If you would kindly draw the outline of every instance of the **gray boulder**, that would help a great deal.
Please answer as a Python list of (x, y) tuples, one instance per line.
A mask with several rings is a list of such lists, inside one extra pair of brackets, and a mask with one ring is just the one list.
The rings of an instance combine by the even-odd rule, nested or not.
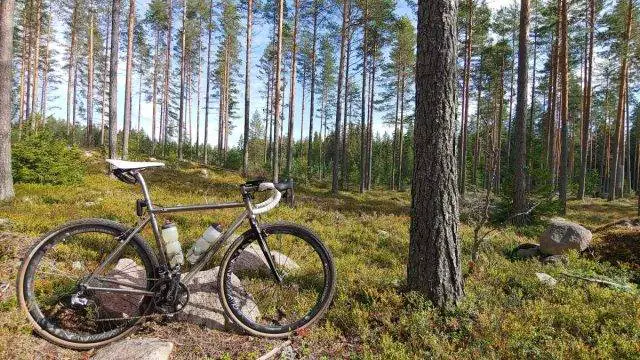
[[(190, 292), (189, 304), (177, 315), (178, 320), (192, 323), (214, 329), (224, 329), (227, 323), (225, 313), (219, 298), (218, 289), (218, 275), (219, 267), (212, 268), (214, 269), (199, 272), (186, 284)], [(234, 275), (232, 278), (232, 283), (235, 294), (235, 298), (240, 301), (243, 313), (250, 319), (254, 321), (260, 318), (260, 312), (251, 295), (246, 292), (242, 287), (239, 279)]]
[(535, 274), (537, 278), (541, 283), (551, 287), (555, 286), (557, 284), (557, 280), (551, 276), (545, 273), (541, 273), (537, 272)]
[[(266, 258), (265, 258), (259, 245), (255, 243), (252, 243), (244, 249), (242, 253), (236, 258), (232, 266), (232, 271), (248, 270), (263, 271), (270, 271), (268, 265)], [(297, 270), (301, 267), (296, 262), (285, 255), (277, 251), (271, 251), (272, 258), (278, 270), (289, 272)]]
[(564, 219), (558, 218), (551, 219), (550, 226), (539, 236), (540, 248), (541, 252), (548, 255), (559, 255), (564, 254), (571, 250), (583, 251), (588, 247), (592, 239), (592, 234), (589, 230), (578, 224), (570, 222)]
[(96, 360), (168, 360), (175, 344), (155, 338), (148, 338), (146, 339), (130, 339), (114, 343), (98, 350), (91, 359)]
[[(138, 314), (138, 307), (143, 299), (143, 295), (102, 292), (97, 292), (96, 296), (102, 305), (104, 309), (118, 316), (133, 316)], [(139, 287), (146, 287), (147, 281), (144, 268), (133, 260), (126, 258), (121, 258), (114, 268), (106, 274), (106, 278), (116, 281), (123, 284), (128, 284)], [(105, 282), (100, 286), (124, 289), (129, 288), (125, 285), (121, 285)], [(74, 269), (80, 270), (84, 268), (84, 264), (75, 261), (72, 265)]]
[(532, 258), (537, 257), (540, 255), (540, 247), (536, 244), (532, 244), (526, 243), (518, 246), (515, 250), (515, 256), (520, 259), (528, 259)]

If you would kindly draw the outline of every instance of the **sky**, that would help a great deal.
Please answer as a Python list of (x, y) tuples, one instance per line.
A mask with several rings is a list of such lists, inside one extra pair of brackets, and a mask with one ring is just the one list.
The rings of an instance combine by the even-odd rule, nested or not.
[[(253, 32), (253, 42), (250, 56), (253, 70), (251, 74), (251, 117), (257, 109), (262, 115), (266, 104), (263, 93), (265, 86), (264, 81), (258, 78), (257, 64), (269, 40), (271, 25), (257, 20)], [(236, 116), (230, 119), (236, 127), (229, 136), (229, 143), (231, 147), (236, 147), (242, 134), (244, 115), (244, 61), (245, 51), (243, 47), (238, 62), (243, 64), (239, 68), (242, 73), (237, 101)], [(57, 69), (63, 81), (56, 90), (51, 92), (52, 100), (48, 106), (49, 111), (47, 115), (52, 115), (61, 119), (66, 119), (66, 71), (62, 69)], [(118, 66), (118, 128), (122, 128), (124, 113), (125, 55), (121, 49), (120, 53), (121, 59)], [(218, 100), (210, 100), (209, 125), (209, 140), (211, 146), (216, 146), (218, 127)], [(147, 134), (151, 134), (152, 120), (152, 104), (145, 101), (143, 96), (143, 102), (140, 108), (141, 127)], [(296, 93), (294, 125), (294, 139), (299, 140), (301, 115), (302, 95), (301, 85), (297, 84)], [(134, 70), (133, 86), (132, 123), (133, 130), (137, 126), (138, 112), (138, 92), (139, 80)], [(66, 29), (57, 21), (55, 40), (59, 58), (58, 63), (64, 63), (62, 59), (65, 53), (63, 33)], [(392, 131), (391, 127), (383, 123), (383, 113), (374, 112), (374, 132), (381, 134)], [(415, 23), (416, 15), (407, 5), (404, 0), (398, 0), (396, 11), (397, 16), (407, 16)], [(205, 84), (203, 75), (201, 79), (200, 138), (202, 143), (204, 133), (204, 94)], [(307, 92), (304, 119), (303, 133), (308, 135), (309, 113), (309, 96)], [(136, 11), (139, 17), (146, 12), (150, 0), (137, 0)], [(196, 119), (198, 110), (194, 93), (192, 102), (193, 140), (195, 142)], [(494, 10), (506, 6), (511, 0), (488, 0), (487, 4)], [(284, 92), (286, 104), (288, 102), (289, 90), (288, 85)], [(319, 127), (319, 119), (315, 118), (313, 128), (317, 131)], [(100, 122), (100, 114), (96, 113), (93, 120)], [(241, 15), (241, 23), (246, 24), (245, 15)], [(126, 24), (121, 24), (121, 31), (126, 31)], [(355, 77), (359, 75), (353, 70), (350, 75)], [(286, 120), (288, 112), (288, 105), (284, 111)], [(245, 43), (244, 32), (240, 43)], [(123, 11), (127, 11), (127, 6), (123, 4)], [(206, 56), (206, 50), (202, 55), (204, 60)], [(142, 87), (151, 85), (143, 83)], [(177, 22), (175, 26), (181, 26)], [(377, 88), (378, 94), (381, 89)], [(287, 128), (286, 123), (284, 133)]]

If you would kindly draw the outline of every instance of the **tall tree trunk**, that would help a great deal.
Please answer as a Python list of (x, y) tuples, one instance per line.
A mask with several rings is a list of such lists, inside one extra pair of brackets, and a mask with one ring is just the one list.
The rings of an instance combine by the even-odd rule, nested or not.
[[(367, 190), (371, 190), (373, 181), (372, 171), (373, 155), (373, 113), (374, 109), (375, 89), (375, 79), (377, 67), (376, 57), (373, 54), (371, 58), (372, 67), (370, 83), (370, 96), (368, 113), (368, 124), (367, 153), (367, 185)], [(372, 53), (375, 54), (377, 49), (374, 44)]]
[(396, 90), (395, 99), (394, 129), (393, 133), (392, 152), (391, 178), (391, 182), (390, 186), (391, 190), (396, 190), (396, 162), (397, 156), (396, 149), (397, 151), (398, 133), (399, 114), (400, 100), (400, 71), (398, 70), (396, 74), (395, 86)]
[(87, 145), (93, 145), (92, 141), (93, 131), (93, 94), (94, 72), (94, 48), (93, 44), (94, 40), (94, 16), (93, 11), (90, 16), (90, 20), (88, 42), (88, 68), (87, 91), (86, 109), (87, 113), (87, 126), (86, 141)]
[(180, 161), (184, 160), (183, 151), (184, 123), (184, 95), (185, 91), (186, 69), (186, 23), (187, 1), (183, 0), (182, 23), (181, 48), (181, 59), (180, 82), (179, 116), (178, 127), (178, 157)]
[[(209, 122), (209, 104), (210, 94), (211, 54), (211, 50), (212, 44), (211, 44), (213, 25), (213, 0), (211, 0), (210, 4), (209, 13), (208, 33), (207, 52), (207, 66), (205, 78), (206, 83), (205, 98), (205, 116), (203, 152), (203, 161), (205, 165), (208, 164), (208, 144)], [(252, 0), (250, 0), (251, 4)]]
[(334, 145), (332, 171), (332, 192), (334, 195), (338, 193), (339, 187), (339, 177), (341, 145), (340, 139), (342, 115), (342, 95), (345, 66), (347, 31), (349, 24), (349, 16), (350, 0), (343, 0), (343, 16), (342, 23), (339, 68), (337, 83), (336, 112), (334, 134)]
[(557, 139), (556, 126), (557, 100), (558, 77), (559, 67), (559, 39), (560, 21), (556, 21), (556, 36), (553, 42), (551, 58), (551, 71), (549, 91), (547, 122), (547, 166), (550, 173), (550, 185), (555, 188), (556, 182), (556, 165), (555, 160), (557, 156), (555, 149), (556, 137)]
[(275, 108), (274, 115), (275, 113), (274, 132), (274, 146), (272, 163), (273, 177), (274, 182), (279, 182), (279, 168), (280, 164), (279, 153), (280, 126), (281, 92), (281, 72), (282, 50), (283, 28), (283, 18), (284, 0), (279, 0), (278, 4), (278, 19), (277, 42), (276, 50), (275, 89)]
[[(536, 23), (534, 24), (533, 49), (533, 58), (532, 79), (530, 105), (530, 109), (527, 132), (531, 138), (531, 140), (527, 142), (527, 152), (531, 155), (533, 154), (534, 120), (535, 101), (536, 89), (537, 52), (538, 32)], [(532, 171), (534, 167), (533, 164), (534, 156), (528, 156), (528, 167), (529, 171), (527, 171), (527, 191), (532, 191), (533, 181)]]
[(27, 12), (23, 11), (22, 21), (22, 25), (25, 29), (22, 36), (21, 57), (20, 75), (19, 86), (20, 90), (19, 99), (19, 112), (18, 116), (19, 126), (18, 138), (21, 139), (23, 130), (23, 126), (25, 121), (24, 105), (25, 101), (25, 76), (28, 68), (27, 61), (27, 57), (26, 53), (28, 38), (27, 40), (28, 31), (26, 31), (27, 23)]
[(568, 187), (568, 167), (569, 163), (568, 130), (568, 108), (569, 104), (568, 87), (568, 75), (569, 71), (568, 66), (568, 7), (567, 0), (559, 0), (561, 12), (560, 21), (560, 46), (559, 59), (561, 86), (561, 155), (560, 172), (559, 195), (561, 206), (561, 215), (566, 214), (566, 207)]
[(360, 184), (359, 189), (362, 194), (366, 189), (366, 148), (367, 150), (366, 143), (367, 136), (366, 127), (366, 109), (367, 93), (366, 89), (367, 77), (367, 54), (368, 50), (367, 43), (368, 17), (368, 1), (365, 0), (365, 5), (363, 18), (362, 58), (363, 56), (362, 65), (362, 84), (361, 113), (360, 136), (361, 134), (360, 165)]
[(419, 1), (417, 47), (415, 144), (414, 151), (415, 161), (412, 185), (412, 213), (410, 233), (409, 259), (407, 269), (407, 284), (409, 289), (422, 293), (437, 306), (442, 307), (457, 303), (463, 296), (458, 210), (457, 174), (454, 144), (455, 133), (454, 126), (456, 110), (456, 24), (457, 12), (456, 1), (450, 0)]
[(589, 140), (590, 116), (591, 116), (592, 78), (594, 40), (595, 14), (595, 0), (588, 0), (588, 22), (589, 22), (587, 55), (585, 72), (586, 76), (585, 87), (583, 93), (582, 126), (581, 151), (581, 166), (579, 184), (578, 199), (583, 199), (585, 194), (586, 186), (587, 160), (587, 147)]
[[(40, 46), (41, 25), (42, 19), (41, 15), (42, 9), (42, 0), (35, 0), (35, 4), (36, 8), (35, 13), (35, 22), (36, 32), (34, 42), (35, 44), (34, 49), (35, 53), (33, 63), (33, 72), (32, 76), (33, 80), (31, 109), (32, 113), (36, 112), (37, 93), (38, 85), (38, 78)], [(31, 125), (33, 130), (37, 129), (37, 119), (33, 118)]]
[(304, 153), (304, 148), (303, 144), (304, 138), (304, 128), (303, 130), (304, 124), (305, 105), (306, 99), (306, 89), (307, 71), (307, 67), (303, 65), (302, 86), (301, 85), (302, 94), (301, 109), (300, 116), (301, 120), (300, 131), (300, 158)]
[(120, 18), (121, 4), (120, 0), (113, 0), (112, 5), (111, 45), (110, 56), (109, 85), (110, 86), (109, 93), (109, 157), (114, 160), (117, 156), (116, 150), (117, 136), (117, 80), (118, 62), (120, 23)]
[(133, 60), (133, 33), (135, 22), (135, 0), (129, 0), (129, 12), (128, 21), (127, 40), (128, 38), (127, 47), (126, 70), (125, 87), (124, 110), (122, 156), (125, 160), (128, 156), (128, 150), (131, 125), (132, 101), (132, 86), (133, 78), (132, 74)]
[(167, 0), (167, 4), (168, 18), (167, 23), (168, 25), (166, 43), (167, 41), (166, 54), (165, 66), (164, 83), (164, 89), (163, 100), (164, 104), (163, 108), (164, 114), (163, 143), (162, 156), (166, 155), (166, 149), (167, 137), (169, 121), (169, 84), (171, 64), (171, 50), (172, 28), (172, 16), (173, 12), (172, 5), (172, 0)]
[(288, 121), (288, 131), (287, 152), (286, 175), (290, 178), (292, 174), (293, 148), (294, 113), (295, 109), (296, 76), (297, 42), (298, 23), (300, 0), (295, 0), (295, 10), (293, 31), (292, 38), (292, 58), (291, 69), (290, 92)]
[(247, 177), (249, 162), (249, 150), (248, 146), (249, 142), (250, 122), (250, 65), (251, 67), (250, 59), (252, 28), (253, 23), (252, 19), (253, 15), (253, 0), (247, 0), (247, 16), (246, 39), (245, 77), (244, 121), (243, 157), (243, 175)]
[[(348, 190), (349, 167), (348, 162), (347, 135), (348, 123), (348, 113), (347, 109), (349, 104), (349, 90), (350, 86), (349, 79), (350, 57), (351, 53), (351, 30), (348, 28), (347, 35), (347, 51), (346, 55), (345, 78), (344, 105), (343, 131), (342, 136), (342, 150), (341, 154), (342, 172), (342, 187), (344, 190)], [(351, 5), (349, 5), (349, 23), (351, 23)]]
[[(515, 74), (516, 70), (515, 63), (515, 53), (511, 57), (511, 66), (510, 89), (509, 104), (508, 127), (508, 132), (507, 137), (510, 141), (507, 141), (507, 158), (511, 160), (511, 145), (512, 133), (513, 111), (514, 82)], [(490, 173), (495, 172), (496, 177), (500, 177), (500, 162), (497, 163), (494, 171), (489, 170)], [(515, 29), (513, 29), (512, 36), (512, 48), (515, 52)], [(500, 191), (498, 187), (496, 187), (496, 191)], [(498, 150), (500, 147), (498, 144)], [(499, 154), (501, 151), (499, 149)], [(500, 156), (500, 154), (497, 155)]]
[(11, 167), (11, 112), (12, 54), (14, 0), (4, 0), (0, 2), (0, 201), (9, 200), (15, 196), (13, 185), (13, 181)]
[(627, 14), (624, 39), (621, 56), (621, 62), (619, 79), (618, 100), (615, 133), (612, 144), (613, 154), (613, 160), (611, 163), (609, 191), (608, 200), (616, 200), (616, 188), (618, 181), (618, 177), (624, 177), (624, 173), (619, 174), (620, 150), (623, 145), (624, 107), (627, 81), (626, 77), (628, 65), (629, 46), (631, 31), (632, 9), (633, 1), (629, 0)]
[[(517, 95), (515, 126), (515, 131), (513, 144), (518, 146), (513, 146), (515, 152), (513, 162), (514, 179), (513, 200), (513, 206), (512, 210), (513, 214), (520, 214), (526, 212), (528, 206), (527, 193), (527, 171), (526, 167), (527, 159), (527, 130), (526, 121), (527, 99), (528, 77), (528, 46), (529, 24), (529, 0), (521, 0), (520, 19), (518, 62)], [(523, 216), (518, 216), (515, 221), (521, 223), (527, 221)]]
[(50, 69), (50, 52), (52, 37), (52, 22), (50, 18), (49, 22), (47, 36), (47, 40), (45, 48), (45, 54), (43, 72), (43, 81), (41, 95), (41, 99), (40, 110), (42, 118), (42, 122), (43, 126), (46, 122), (47, 102), (47, 97), (48, 81)]
[[(67, 136), (69, 136), (71, 131), (72, 108), (73, 86), (74, 81), (73, 77), (75, 73), (75, 58), (77, 23), (77, 19), (78, 5), (74, 0), (74, 7), (72, 12), (71, 27), (71, 38), (69, 50), (68, 76), (67, 83), (67, 114), (66, 118), (67, 128)], [(118, 0), (114, 0), (114, 5), (116, 1), (120, 2)]]
[[(474, 186), (477, 186), (477, 170), (479, 162), (480, 150), (480, 111), (482, 91), (482, 80), (479, 75), (477, 79), (477, 90), (476, 113), (475, 130), (474, 149), (473, 153), (472, 176), (472, 182)], [(482, 63), (482, 57), (479, 62)]]
[[(462, 123), (460, 135), (458, 155), (459, 177), (459, 189), (461, 198), (464, 198), (466, 187), (466, 158), (468, 118), (469, 106), (469, 93), (470, 71), (471, 63), (472, 41), (473, 7), (473, 0), (467, 0), (468, 14), (465, 47), (465, 56), (463, 74), (462, 109)], [(400, 173), (398, 177), (402, 177)]]
[(404, 148), (404, 136), (403, 132), (404, 126), (404, 99), (405, 91), (406, 73), (406, 69), (402, 69), (401, 83), (400, 100), (400, 115), (399, 138), (399, 150), (398, 173), (398, 190), (403, 191), (403, 170)]
[(307, 159), (307, 178), (311, 180), (312, 164), (313, 129), (315, 102), (316, 69), (316, 53), (317, 41), (318, 19), (318, 7), (317, 0), (313, 0), (313, 15), (312, 13), (313, 21), (312, 39), (311, 74), (310, 97), (309, 133)]
[(100, 142), (100, 146), (104, 148), (105, 140), (105, 118), (107, 106), (107, 100), (108, 76), (110, 63), (109, 62), (109, 58), (110, 40), (111, 32), (110, 25), (107, 25), (106, 33), (106, 37), (104, 47), (104, 66), (102, 82), (102, 100), (101, 98), (102, 106), (101, 117)]
[[(198, 37), (198, 59), (197, 82), (197, 89), (196, 94), (197, 98), (196, 105), (196, 130), (195, 159), (198, 162), (200, 158), (200, 104), (202, 65), (202, 60), (201, 51), (202, 45), (201, 36), (201, 32)], [(200, 28), (203, 26), (200, 24)]]
[(155, 148), (157, 140), (156, 136), (157, 120), (157, 88), (158, 66), (159, 50), (160, 34), (160, 30), (157, 28), (155, 36), (154, 64), (153, 68), (152, 101), (152, 137), (151, 135), (152, 143), (152, 154), (155, 154)]

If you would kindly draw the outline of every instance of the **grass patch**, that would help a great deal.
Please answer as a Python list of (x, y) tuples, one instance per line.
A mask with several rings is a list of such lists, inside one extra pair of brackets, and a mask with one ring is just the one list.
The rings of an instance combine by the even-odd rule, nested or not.
[[(567, 265), (543, 265), (537, 261), (516, 261), (508, 255), (518, 243), (537, 242), (536, 237), (544, 227), (544, 221), (526, 229), (506, 227), (495, 233), (485, 246), (477, 263), (469, 267), (472, 232), (467, 224), (462, 225), (465, 298), (457, 309), (447, 312), (438, 311), (418, 295), (404, 292), (409, 232), (409, 194), (376, 190), (363, 194), (341, 193), (335, 198), (324, 188), (306, 187), (297, 190), (297, 205), (295, 209), (282, 206), (262, 218), (263, 223), (283, 220), (304, 224), (317, 232), (333, 253), (338, 271), (338, 290), (335, 302), (324, 320), (306, 337), (294, 340), (294, 347), (301, 356), (316, 358), (350, 357), (364, 359), (444, 358), (449, 359), (497, 358), (635, 358), (640, 351), (640, 299), (638, 295), (560, 276), (563, 271), (585, 274), (595, 274), (622, 281), (637, 279), (639, 269), (633, 266), (638, 252), (636, 247), (625, 250), (631, 240), (606, 240), (596, 245), (606, 249), (622, 244), (615, 256), (598, 249), (596, 258), (570, 256)], [(135, 224), (134, 203), (141, 196), (137, 189), (105, 176), (103, 163), (91, 162), (82, 183), (74, 185), (17, 184), (17, 199), (0, 205), (0, 218), (11, 219), (15, 231), (35, 237), (69, 220), (87, 217), (104, 217), (130, 224)], [(243, 180), (238, 174), (213, 170), (191, 166), (184, 170), (168, 169), (149, 171), (146, 175), (154, 200), (162, 205), (239, 201), (238, 186)], [(249, 357), (266, 352), (274, 343), (171, 323), (154, 325), (155, 330), (144, 335), (162, 334), (184, 344), (175, 351), (178, 358), (200, 357), (227, 358)], [(613, 203), (590, 199), (583, 202), (570, 202), (567, 218), (593, 228), (621, 217), (633, 216), (636, 211), (634, 201), (624, 199)], [(178, 224), (181, 240), (186, 249), (212, 221), (228, 226), (237, 214), (237, 209), (212, 212), (178, 214), (167, 217)], [(16, 344), (11, 338), (17, 331), (27, 343), (32, 340), (26, 322), (11, 300), (0, 301), (0, 348)], [(216, 352), (206, 345), (210, 336), (241, 342), (251, 340), (252, 348), (232, 346)], [(550, 289), (535, 278), (535, 271), (548, 273), (560, 281)], [(13, 268), (0, 267), (0, 281), (13, 281)], [(151, 241), (152, 235), (148, 230), (142, 235)]]

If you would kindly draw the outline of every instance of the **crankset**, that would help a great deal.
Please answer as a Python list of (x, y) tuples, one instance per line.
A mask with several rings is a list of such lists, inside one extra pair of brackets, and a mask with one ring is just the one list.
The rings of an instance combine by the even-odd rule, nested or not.
[(174, 278), (160, 280), (158, 284), (154, 287), (155, 291), (153, 302), (156, 313), (167, 315), (173, 315), (183, 310), (189, 302), (189, 291), (186, 285), (179, 281), (179, 277), (172, 277)]

